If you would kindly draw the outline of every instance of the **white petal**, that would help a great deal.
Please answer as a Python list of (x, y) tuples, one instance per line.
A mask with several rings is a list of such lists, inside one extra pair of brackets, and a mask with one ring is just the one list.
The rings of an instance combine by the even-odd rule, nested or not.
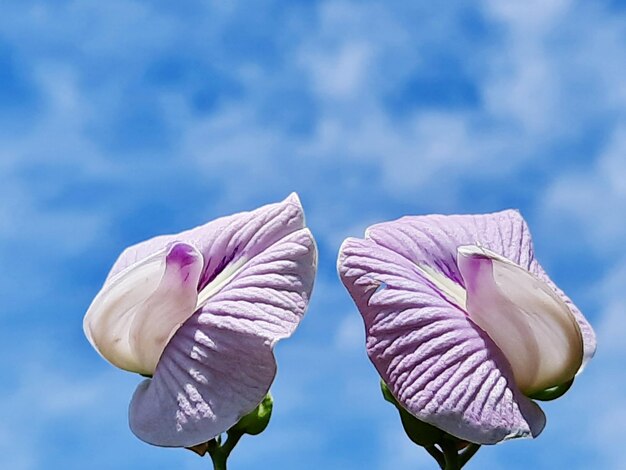
[(547, 284), (516, 264), (492, 252), (478, 246), (463, 246), (458, 249), (458, 265), (467, 288), (467, 311), (471, 319), (489, 335), (503, 352), (511, 365), (517, 386), (527, 395), (564, 383), (572, 379), (581, 366), (583, 355), (583, 343), (580, 329), (570, 309)]
[(197, 299), (197, 287), (203, 264), (202, 255), (189, 244), (175, 243), (128, 267), (108, 280), (103, 288), (93, 301), (84, 319), (85, 332), (90, 341), (105, 359), (120, 368), (147, 375), (152, 375), (164, 347), (181, 324), (194, 313)]

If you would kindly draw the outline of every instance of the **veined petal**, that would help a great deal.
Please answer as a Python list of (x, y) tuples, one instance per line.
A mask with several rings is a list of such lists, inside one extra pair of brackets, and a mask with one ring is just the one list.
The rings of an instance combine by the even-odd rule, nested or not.
[(550, 286), (526, 270), (490, 251), (476, 246), (463, 246), (458, 249), (458, 265), (467, 289), (467, 310), (471, 319), (483, 329), (498, 346), (510, 363), (517, 385), (524, 394), (529, 395), (570, 381), (581, 367), (583, 356), (583, 339), (577, 322), (569, 308)]
[(285, 236), (245, 263), (228, 283), (212, 296), (173, 336), (162, 355), (153, 378), (142, 383), (136, 391), (130, 406), (130, 424), (133, 431), (139, 438), (151, 444), (163, 446), (192, 446), (209, 440), (230, 428), (243, 416), (253, 410), (265, 396), (275, 376), (276, 366), (272, 350), (276, 341), (291, 334), (304, 314), (312, 290), (316, 267), (316, 252), (313, 239), (308, 229), (302, 229)]
[(201, 226), (173, 235), (159, 236), (127, 248), (120, 256), (112, 268), (109, 277), (115, 276), (118, 272), (174, 242), (182, 242), (192, 245), (204, 256), (204, 266), (199, 286), (200, 291), (234, 265), (241, 266), (276, 242), (294, 231), (304, 228), (304, 214), (298, 195), (293, 193), (280, 203), (270, 204), (248, 212), (243, 212), (215, 219)]
[(198, 280), (202, 269), (202, 255), (191, 246), (183, 243), (174, 243), (127, 267), (113, 276), (108, 278), (103, 288), (93, 301), (84, 319), (84, 330), (91, 343), (105, 359), (120, 368), (148, 375), (153, 373), (157, 362), (166, 343), (176, 330), (195, 310)]
[(366, 230), (366, 238), (397, 253), (419, 265), (438, 270), (449, 279), (464, 287), (463, 281), (456, 262), (457, 246), (474, 245), (482, 246), (505, 257), (524, 268), (528, 269), (534, 258), (532, 241), (528, 227), (518, 211), (510, 210), (506, 211), (483, 215), (450, 215), (407, 216), (398, 220), (374, 225)]
[[(150, 444), (171, 447), (189, 447), (206, 442), (230, 428), (243, 416), (254, 409), (261, 401), (268, 391), (276, 372), (276, 365), (271, 348), (267, 346), (264, 339), (253, 334), (223, 330), (196, 314), (180, 328), (166, 348), (153, 378), (142, 382), (135, 391), (129, 409), (129, 420), (131, 429), (136, 436)], [(203, 332), (210, 332), (210, 336)]]
[(125, 249), (113, 266), (103, 289), (85, 317), (85, 332), (94, 346), (114, 364), (126, 369), (153, 376), (138, 387), (130, 407), (130, 426), (138, 437), (155, 445), (189, 447), (206, 442), (228, 429), (263, 400), (275, 375), (274, 343), (294, 332), (307, 307), (315, 277), (317, 258), (313, 237), (304, 224), (304, 212), (295, 192), (282, 202), (214, 220), (202, 226), (174, 235), (160, 236)]
[(439, 279), (447, 279), (446, 294), (458, 292), (453, 283), (465, 289), (465, 284), (457, 264), (457, 247), (467, 245), (480, 246), (507, 259), (541, 279), (565, 302), (574, 316), (582, 333), (584, 355), (581, 369), (593, 357), (596, 347), (595, 333), (586, 319), (569, 298), (554, 284), (534, 257), (534, 251), (530, 232), (525, 221), (518, 211), (506, 210), (490, 214), (472, 215), (441, 215), (407, 216), (397, 220), (374, 225), (367, 230), (366, 238), (401, 255), (412, 263), (416, 264)]
[(398, 253), (371, 240), (347, 239), (341, 247), (338, 263), (339, 275), (362, 314), (366, 326), (368, 355), (400, 404), (416, 417), (462, 439), (477, 443), (489, 444), (513, 437), (536, 436), (544, 427), (545, 417), (539, 407), (518, 390), (507, 360), (491, 338), (470, 319), (449, 293), (442, 292), (446, 286), (437, 284), (404, 253)]
[(305, 228), (288, 235), (248, 262), (238, 275), (203, 307), (201, 313), (202, 317), (212, 317), (211, 321), (223, 328), (236, 331), (248, 332), (265, 337), (271, 346), (278, 340), (290, 336), (299, 323), (306, 309), (313, 286), (317, 265), (317, 253), (314, 241), (309, 229)]
[[(539, 407), (522, 393), (516, 383), (509, 360), (488, 334), (467, 314), (469, 273), (461, 270), (457, 261), (457, 247), (472, 245), (491, 253), (508, 268), (513, 264), (524, 273), (526, 283), (533, 278), (540, 286), (540, 291), (557, 313), (545, 322), (560, 324), (566, 340), (562, 374), (553, 372), (549, 383), (570, 375), (578, 363), (578, 373), (595, 352), (595, 335), (588, 322), (567, 296), (555, 286), (535, 259), (528, 226), (518, 212), (509, 210), (492, 214), (446, 216), (442, 215), (412, 216), (371, 226), (366, 232), (365, 240), (347, 239), (342, 247), (338, 261), (339, 273), (365, 320), (368, 354), (396, 398), (406, 409), (417, 417), (458, 437), (479, 443), (494, 443), (502, 439), (539, 434), (545, 423), (545, 418)], [(505, 287), (504, 291), (494, 280), (500, 294), (510, 300), (519, 296), (524, 289)], [(473, 285), (472, 306), (476, 303), (476, 281)], [(507, 272), (510, 277), (520, 272)], [(541, 304), (535, 297), (534, 306)]]

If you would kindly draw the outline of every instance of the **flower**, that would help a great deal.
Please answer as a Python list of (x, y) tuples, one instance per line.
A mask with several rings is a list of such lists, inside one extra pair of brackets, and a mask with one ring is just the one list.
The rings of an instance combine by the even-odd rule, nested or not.
[(365, 239), (350, 238), (344, 241), (338, 259), (338, 273), (364, 318), (368, 355), (396, 399), (412, 415), (461, 439), (480, 444), (492, 444), (508, 438), (537, 436), (546, 424), (542, 409), (529, 397), (555, 395), (565, 390), (595, 352), (595, 336), (592, 328), (567, 296), (555, 286), (534, 257), (531, 237), (526, 223), (517, 211), (510, 210), (487, 215), (411, 216), (372, 226), (366, 231)]
[(151, 377), (139, 384), (130, 404), (129, 417), (131, 430), (142, 440), (158, 446), (190, 447), (207, 441), (224, 432), (259, 405), (267, 394), (276, 372), (273, 348), (277, 341), (292, 334), (306, 310), (315, 277), (317, 258), (314, 240), (304, 223), (303, 211), (297, 195), (293, 194), (282, 202), (218, 219), (176, 235), (160, 236), (127, 248), (115, 263), (102, 289), (94, 299), (84, 318), (84, 331), (90, 342), (103, 357), (117, 367)]

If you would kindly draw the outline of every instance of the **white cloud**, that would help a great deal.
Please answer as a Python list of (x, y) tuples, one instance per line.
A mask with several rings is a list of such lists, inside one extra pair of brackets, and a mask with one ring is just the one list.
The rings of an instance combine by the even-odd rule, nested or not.
[(0, 183), (3, 188), (3, 197), (0, 201), (0, 216), (3, 222), (0, 226), (0, 240), (9, 248), (14, 241), (26, 242), (50, 248), (53, 256), (78, 254), (97, 243), (106, 230), (107, 214), (97, 213), (81, 208), (56, 208), (48, 202), (58, 197), (66, 188), (67, 182), (93, 179), (96, 175), (103, 179), (110, 171), (110, 166), (106, 164), (87, 137), (83, 133), (83, 123), (91, 111), (78, 92), (74, 77), (70, 71), (43, 65), (36, 75), (46, 106), (29, 133), (10, 139), (0, 151)]
[(362, 320), (356, 312), (352, 312), (339, 320), (335, 335), (335, 346), (338, 351), (349, 351), (362, 350), (365, 344), (365, 338), (363, 322)]
[(320, 56), (313, 52), (302, 56), (300, 60), (304, 68), (311, 71), (313, 79), (313, 85), (317, 93), (330, 99), (340, 99), (354, 96), (358, 93), (364, 93), (363, 85), (370, 59), (371, 60), (372, 52), (368, 44), (354, 42), (343, 44), (330, 56), (326, 54)]
[(386, 425), (380, 427), (386, 431), (380, 433), (380, 442), (378, 444), (382, 450), (381, 455), (384, 456), (376, 467), (378, 470), (390, 470), (414, 468), (417, 469), (428, 469), (437, 468), (437, 465), (433, 458), (423, 449), (417, 446), (410, 441), (404, 432), (396, 412), (390, 406), (388, 412), (395, 419), (387, 419)]
[(68, 363), (62, 359), (62, 355), (56, 354), (52, 345), (30, 340), (28, 344), (22, 345), (24, 354), (19, 358), (19, 365), (15, 363), (5, 369), (5, 380), (10, 376), (12, 389), (3, 395), (3, 419), (0, 425), (0, 435), (11, 436), (7, 439), (0, 439), (0, 465), (4, 468), (36, 469), (46, 467), (49, 430), (60, 425), (65, 420), (74, 420), (78, 427), (88, 432), (89, 426), (111, 424), (111, 418), (124, 416), (124, 412), (112, 414), (110, 405), (119, 399), (124, 387), (112, 369), (101, 374), (88, 377), (76, 377), (63, 366)]
[(546, 193), (544, 214), (545, 218), (556, 217), (557, 221), (571, 220), (578, 232), (588, 239), (590, 249), (600, 254), (622, 254), (622, 243), (626, 233), (626, 211), (626, 185), (623, 180), (626, 173), (626, 126), (620, 126), (615, 128), (611, 137), (592, 164), (564, 175), (560, 178), (555, 180)]
[[(518, 32), (531, 35), (536, 35), (536, 33), (544, 33), (548, 31), (553, 27), (555, 22), (562, 21), (565, 14), (572, 5), (571, 0), (534, 0), (521, 3), (498, 2), (497, 0), (489, 0), (482, 2), (485, 10), (493, 17), (508, 23), (513, 33)], [(532, 41), (538, 38), (524, 38)]]

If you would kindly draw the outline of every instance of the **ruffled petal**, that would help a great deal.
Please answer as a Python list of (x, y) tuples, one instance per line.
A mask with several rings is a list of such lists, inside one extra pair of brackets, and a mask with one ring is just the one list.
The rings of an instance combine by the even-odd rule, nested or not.
[(457, 247), (465, 245), (480, 246), (500, 255), (532, 273), (549, 285), (560, 298), (567, 304), (578, 323), (583, 336), (584, 357), (581, 369), (595, 353), (596, 345), (595, 335), (589, 323), (568, 297), (552, 282), (535, 258), (531, 235), (527, 224), (518, 211), (506, 210), (490, 214), (470, 215), (441, 215), (407, 216), (395, 221), (377, 224), (369, 228), (366, 233), (366, 238), (397, 253), (426, 270), (439, 279), (444, 279), (454, 291), (454, 285), (465, 288), (465, 284), (457, 265)]
[(534, 258), (531, 235), (525, 221), (517, 211), (507, 210), (491, 214), (471, 215), (449, 215), (406, 216), (396, 221), (377, 224), (369, 228), (366, 233), (366, 238), (397, 253), (419, 265), (437, 269), (449, 279), (464, 287), (464, 283), (456, 262), (457, 247), (465, 245), (474, 245), (481, 246), (501, 255), (522, 267), (528, 269)]
[[(263, 251), (250, 258), (176, 333), (165, 349), (152, 380), (144, 381), (136, 391), (130, 406), (130, 422), (132, 431), (141, 439), (149, 443), (162, 446), (192, 446), (209, 440), (228, 429), (258, 405), (267, 393), (275, 375), (276, 366), (272, 351), (274, 342), (291, 334), (304, 314), (311, 294), (316, 268), (316, 252), (313, 239), (308, 229), (301, 229), (281, 238)], [(275, 226), (275, 230), (283, 230), (282, 226)]]
[(92, 303), (84, 319), (84, 330), (89, 340), (105, 359), (120, 368), (144, 374), (152, 374), (165, 345), (180, 325), (192, 315), (195, 309), (197, 294), (197, 286), (203, 263), (201, 254), (191, 246), (183, 243), (174, 243), (131, 265), (109, 278)]
[(203, 256), (205, 263), (199, 286), (200, 290), (217, 278), (228, 266), (241, 265), (285, 236), (304, 227), (304, 213), (297, 194), (293, 193), (282, 202), (267, 205), (249, 212), (244, 212), (215, 219), (201, 226), (173, 235), (159, 236), (127, 248), (120, 256), (112, 268), (109, 277), (114, 276), (129, 265), (147, 257), (172, 242), (182, 242), (195, 246)]
[(276, 372), (276, 365), (272, 351), (263, 338), (252, 334), (221, 329), (206, 318), (201, 320), (197, 313), (180, 328), (166, 348), (153, 378), (143, 381), (134, 393), (129, 410), (129, 420), (131, 429), (136, 436), (153, 445), (173, 447), (189, 447), (206, 442), (230, 428), (243, 416), (255, 408), (268, 391)]
[[(384, 239), (387, 227), (377, 226), (368, 232), (372, 240), (347, 239), (344, 243), (339, 254), (338, 269), (342, 280), (358, 307), (365, 321), (368, 355), (398, 401), (414, 416), (462, 439), (481, 444), (492, 444), (508, 438), (539, 435), (545, 424), (545, 416), (536, 404), (521, 393), (515, 384), (509, 363), (491, 338), (472, 321), (442, 286), (416, 264), (428, 258), (425, 250), (404, 227), (388, 240)], [(458, 281), (463, 282), (455, 263), (448, 263), (441, 247), (437, 258), (442, 264), (433, 264), (448, 273), (456, 271)], [(442, 245), (441, 238), (430, 231), (433, 250)], [(517, 254), (517, 260), (527, 257), (530, 250), (526, 243), (526, 252)]]
[(528, 396), (540, 391), (570, 382), (581, 366), (583, 355), (583, 339), (578, 325), (569, 308), (550, 286), (526, 270), (484, 248), (473, 246), (463, 246), (458, 249), (458, 264), (467, 288), (467, 311), (471, 319), (485, 331), (505, 355), (512, 368), (517, 386)]

